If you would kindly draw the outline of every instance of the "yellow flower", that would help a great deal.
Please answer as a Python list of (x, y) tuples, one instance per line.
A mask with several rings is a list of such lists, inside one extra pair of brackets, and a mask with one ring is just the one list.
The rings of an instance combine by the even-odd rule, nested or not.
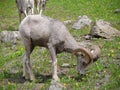
[(77, 88), (79, 86), (77, 82), (76, 84)]
[(86, 73), (86, 76), (88, 76), (88, 73)]
[(105, 73), (106, 73), (105, 69), (104, 72)]
[(114, 50), (112, 48), (111, 52), (114, 53)]
[(82, 78), (82, 80), (85, 80), (85, 78)]
[(67, 77), (70, 79), (70, 76)]
[(64, 83), (64, 86), (66, 86), (66, 83)]
[(10, 85), (10, 82), (8, 82), (8, 85)]

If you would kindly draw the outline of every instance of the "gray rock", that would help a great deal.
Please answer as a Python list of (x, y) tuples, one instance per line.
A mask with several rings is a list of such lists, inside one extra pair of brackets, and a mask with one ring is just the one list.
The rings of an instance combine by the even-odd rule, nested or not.
[(78, 45), (83, 47), (88, 48), (92, 47), (94, 45), (89, 41), (80, 41), (82, 42), (78, 42)]
[(64, 68), (70, 68), (70, 65), (67, 63), (63, 63), (61, 66)]
[(64, 21), (65, 26), (67, 24), (69, 24), (73, 21), (69, 20), (65, 20), (67, 21)]
[(85, 26), (89, 26), (90, 27), (92, 20), (88, 18), (89, 17), (85, 15), (83, 16), (79, 16), (75, 23), (72, 25), (72, 28), (78, 30), (84, 27)]
[(92, 36), (88, 34), (86, 35), (84, 35), (83, 38), (85, 38), (87, 40), (91, 40)]
[(112, 27), (111, 27), (110, 23), (107, 22), (102, 20), (97, 20), (99, 21), (96, 21), (95, 25), (93, 25), (92, 29), (91, 27), (90, 35), (92, 35), (94, 37), (101, 37), (107, 39), (109, 39), (115, 37), (120, 36), (120, 31), (119, 31), (116, 29)]
[(0, 32), (0, 41), (4, 43), (8, 42), (12, 42), (14, 45), (17, 41), (18, 40), (21, 38), (20, 35), (19, 31), (9, 31), (5, 30), (5, 31)]

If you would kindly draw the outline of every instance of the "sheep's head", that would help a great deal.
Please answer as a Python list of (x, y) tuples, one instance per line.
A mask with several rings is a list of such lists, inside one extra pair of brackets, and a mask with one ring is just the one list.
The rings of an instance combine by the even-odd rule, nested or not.
[(44, 9), (45, 9), (46, 1), (47, 0), (41, 0), (41, 2), (40, 2), (43, 8)]
[(74, 50), (72, 55), (76, 55), (77, 57), (77, 69), (80, 74), (85, 74), (85, 71), (88, 65), (93, 62), (97, 60), (99, 58), (100, 54), (100, 48), (98, 46), (94, 46), (89, 50), (88, 50), (84, 48), (83, 47), (78, 49)]

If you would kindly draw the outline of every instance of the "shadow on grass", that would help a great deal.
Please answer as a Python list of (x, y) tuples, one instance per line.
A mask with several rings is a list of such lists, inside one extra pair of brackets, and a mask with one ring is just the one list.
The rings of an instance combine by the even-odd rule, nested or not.
[[(32, 82), (32, 81), (24, 79), (22, 76), (23, 71), (22, 73), (22, 71), (15, 73), (16, 72), (12, 73), (11, 71), (11, 73), (8, 71), (3, 71), (2, 74), (3, 76), (2, 81), (5, 81), (7, 85), (8, 82), (13, 83), (19, 84), (22, 83), (20, 84), (27, 82)], [(44, 74), (46, 73), (38, 74), (40, 73), (35, 73), (35, 77), (36, 79), (35, 83), (46, 83), (51, 82), (52, 78), (52, 74), (50, 73), (48, 73)], [(86, 77), (83, 75), (75, 75), (77, 74), (69, 76), (74, 79), (76, 81), (81, 81), (83, 80), (81, 79)], [(66, 74), (66, 73), (68, 70), (69, 69), (65, 70), (62, 70), (60, 74), (59, 72), (58, 75), (60, 78), (61, 79), (63, 77), (67, 77)]]
[(4, 72), (3, 76), (4, 75), (3, 81), (13, 83), (24, 83), (26, 80), (22, 78), (22, 73), (21, 72), (17, 73), (14, 73)]
[[(0, 80), (0, 84), (1, 82), (2, 81), (6, 82), (7, 85), (8, 82), (12, 83), (16, 83), (17, 84), (27, 82), (32, 82), (32, 81), (24, 79), (22, 76), (22, 72), (15, 73), (3, 72), (2, 71), (2, 75), (3, 77), (1, 81)], [(52, 78), (52, 75), (50, 74), (51, 75), (47, 74), (48, 75), (44, 74), (40, 74), (38, 75), (39, 74), (35, 75), (36, 81), (35, 83), (44, 83), (49, 81), (50, 82)]]
[(36, 82), (37, 83), (41, 83), (50, 82), (52, 78), (52, 75), (50, 74), (37, 74), (36, 76), (35, 74)]

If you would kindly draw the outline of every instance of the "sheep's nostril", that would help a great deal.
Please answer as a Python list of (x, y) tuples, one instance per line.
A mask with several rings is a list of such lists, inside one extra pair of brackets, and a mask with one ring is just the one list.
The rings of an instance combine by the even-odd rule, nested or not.
[(83, 61), (83, 66), (87, 66), (88, 65), (84, 62)]
[(97, 55), (96, 58), (93, 59), (93, 62), (97, 61), (99, 57)]
[(80, 71), (77, 73), (84, 76), (85, 75), (85, 71), (81, 70), (83, 71)]
[(78, 71), (78, 75), (81, 77), (85, 76), (85, 73), (83, 74), (79, 72)]

